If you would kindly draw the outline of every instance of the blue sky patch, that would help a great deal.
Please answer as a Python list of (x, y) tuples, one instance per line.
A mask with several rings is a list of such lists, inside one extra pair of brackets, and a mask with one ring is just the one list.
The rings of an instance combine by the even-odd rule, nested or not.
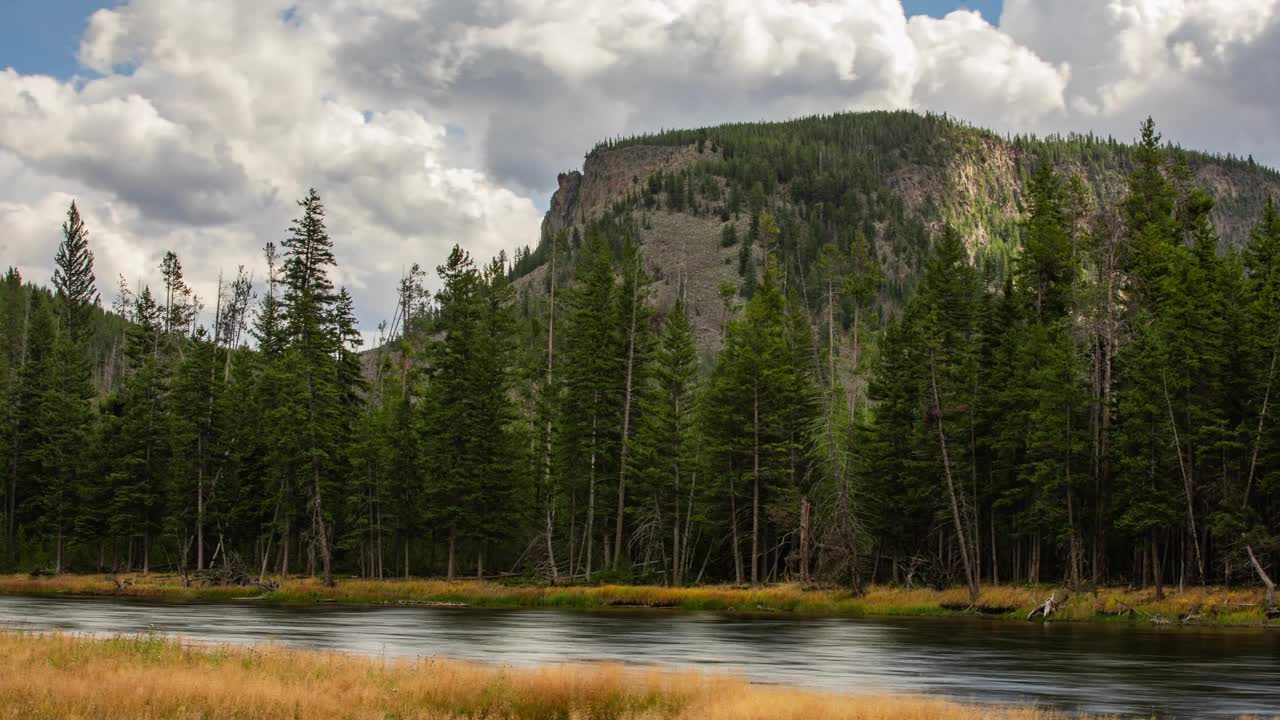
[(979, 11), (985, 20), (992, 25), (998, 24), (1004, 0), (903, 0), (904, 9), (908, 15), (924, 14), (936, 17), (943, 17), (948, 13), (961, 8)]
[[(0, 68), (11, 67), (23, 74), (46, 74), (65, 79), (78, 73), (87, 74), (76, 60), (80, 39), (92, 14), (99, 9), (122, 5), (124, 0), (7, 0), (3, 5), (3, 20), (0, 24)], [(923, 14), (940, 17), (960, 7), (977, 10), (993, 25), (998, 22), (1003, 0), (904, 0), (904, 7), (908, 15)], [(280, 14), (283, 23), (296, 22), (296, 9), (292, 6)]]

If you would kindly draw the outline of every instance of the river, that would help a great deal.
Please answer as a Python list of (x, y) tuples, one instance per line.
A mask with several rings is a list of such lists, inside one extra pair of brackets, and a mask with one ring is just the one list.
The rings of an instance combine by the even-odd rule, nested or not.
[(103, 635), (155, 632), (196, 640), (229, 643), (267, 643), (386, 656), (440, 656), (514, 665), (601, 660), (677, 668), (694, 667), (743, 675), (756, 682), (790, 684), (846, 692), (888, 692), (943, 696), (963, 701), (1027, 704), (1123, 716), (1194, 718), (1244, 715), (1280, 716), (1280, 632), (1256, 630), (1165, 628), (1097, 623), (1022, 623), (978, 618), (886, 620), (779, 617), (751, 618), (712, 613), (628, 610), (593, 612), (532, 609), (284, 607), (242, 603), (170, 605), (114, 600), (0, 597), (0, 628), (71, 631)]

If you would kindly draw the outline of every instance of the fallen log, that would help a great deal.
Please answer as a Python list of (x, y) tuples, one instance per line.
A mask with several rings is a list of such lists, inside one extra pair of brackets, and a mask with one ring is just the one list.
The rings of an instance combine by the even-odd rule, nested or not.
[(130, 588), (135, 582), (131, 579), (122, 579), (113, 575), (108, 577), (108, 578), (115, 586), (114, 594), (118, 595), (122, 592)]
[(1257, 573), (1265, 586), (1265, 614), (1268, 619), (1273, 619), (1280, 618), (1280, 609), (1277, 608), (1275, 596), (1275, 584), (1262, 567), (1255, 555), (1250, 544), (1245, 547), (1251, 563)]
[(1056, 591), (1041, 605), (1036, 607), (1028, 614), (1027, 619), (1029, 621), (1039, 616), (1043, 619), (1046, 619), (1057, 610), (1058, 604), (1056, 600)]

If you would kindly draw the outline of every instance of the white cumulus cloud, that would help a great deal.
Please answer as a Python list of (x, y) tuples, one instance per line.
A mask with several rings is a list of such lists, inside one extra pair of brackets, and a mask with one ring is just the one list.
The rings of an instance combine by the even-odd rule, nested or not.
[(480, 257), (537, 241), (538, 223), (557, 171), (575, 167), (594, 142), (611, 136), (739, 120), (781, 119), (819, 112), (884, 108), (940, 110), (1003, 131), (1099, 130), (1131, 138), (1141, 118), (1154, 113), (1169, 137), (1189, 145), (1280, 160), (1274, 129), (1280, 107), (1280, 0), (1007, 0), (998, 26), (962, 9), (940, 18), (908, 17), (894, 0), (132, 0), (93, 16), (80, 46), (84, 77), (60, 79), (0, 69), (0, 251), (36, 281), (46, 281), (64, 207), (74, 196), (90, 223), (103, 288), (119, 273), (147, 282), (165, 249), (178, 251), (202, 294), (211, 298), (217, 272), (257, 263), (262, 244), (281, 238), (304, 190), (315, 185), (325, 198), (342, 268), (340, 280), (352, 286), (366, 329), (389, 311), (395, 279), (410, 262), (434, 267), (456, 241)]

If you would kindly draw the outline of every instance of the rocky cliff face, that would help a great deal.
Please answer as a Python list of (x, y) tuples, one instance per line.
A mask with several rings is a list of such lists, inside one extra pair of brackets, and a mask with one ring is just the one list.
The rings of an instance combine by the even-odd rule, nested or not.
[[(728, 318), (720, 293), (721, 282), (737, 283), (737, 247), (721, 248), (718, 241), (723, 224), (717, 215), (700, 215), (664, 210), (639, 211), (637, 239), (653, 283), (654, 299), (659, 315), (663, 315), (675, 304), (682, 277), (685, 284), (685, 299), (700, 349), (718, 349), (722, 327)], [(585, 162), (583, 170), (561, 173), (542, 225), (543, 239), (562, 231), (569, 233), (608, 212), (613, 204), (638, 191), (654, 172), (680, 170), (698, 161), (717, 157), (712, 151), (691, 146), (674, 147), (664, 146), (631, 146), (593, 153)], [(517, 286), (541, 287), (545, 277), (545, 265), (517, 282)], [(746, 218), (737, 221), (739, 233), (746, 233)]]
[(715, 154), (705, 150), (700, 154), (696, 147), (648, 146), (628, 146), (623, 148), (592, 153), (586, 160), (582, 171), (572, 171), (558, 175), (558, 188), (553, 195), (542, 225), (543, 238), (598, 217), (616, 201), (624, 198), (628, 192), (637, 191), (650, 175), (661, 170), (669, 171), (683, 168), (696, 161), (714, 158)]

